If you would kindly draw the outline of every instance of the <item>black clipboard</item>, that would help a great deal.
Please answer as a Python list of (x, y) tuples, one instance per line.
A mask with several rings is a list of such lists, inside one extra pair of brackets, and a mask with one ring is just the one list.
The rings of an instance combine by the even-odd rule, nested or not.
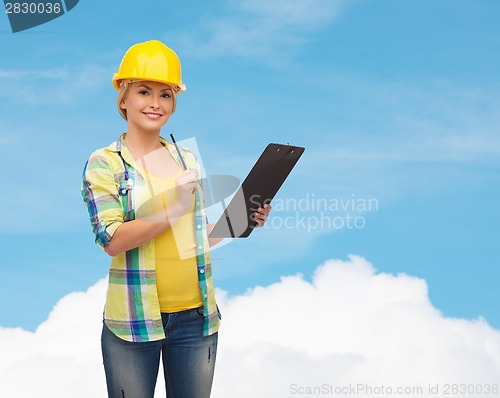
[(256, 222), (252, 218), (252, 214), (260, 207), (272, 200), (303, 153), (305, 148), (295, 146), (271, 143), (265, 149), (226, 208), (223, 201), (224, 211), (209, 235), (210, 238), (241, 238), (248, 237), (256, 226)]

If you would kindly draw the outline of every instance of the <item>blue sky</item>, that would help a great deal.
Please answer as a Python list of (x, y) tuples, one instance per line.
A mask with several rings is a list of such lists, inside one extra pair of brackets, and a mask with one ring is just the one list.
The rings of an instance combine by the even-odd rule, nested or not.
[[(498, 25), (500, 3), (486, 0), (427, 0), (279, 1), (247, 0), (120, 3), (81, 1), (71, 12), (45, 25), (12, 35), (5, 13), (0, 16), (0, 84), (0, 139), (3, 188), (0, 192), (2, 255), (0, 269), (0, 326), (35, 329), (63, 295), (88, 288), (106, 274), (110, 259), (95, 246), (79, 191), (80, 177), (86, 159), (92, 151), (113, 141), (127, 128), (117, 112), (111, 78), (127, 48), (137, 42), (158, 38), (174, 49), (181, 59), (187, 91), (179, 97), (178, 110), (164, 130), (164, 137), (173, 131), (178, 139), (196, 137), (208, 174), (231, 174), (243, 178), (269, 141), (305, 146), (307, 150), (276, 199), (291, 201), (273, 212), (274, 224), (248, 238), (227, 245), (213, 253), (215, 284), (234, 295), (249, 288), (278, 281), (280, 276), (302, 273), (307, 280), (318, 265), (329, 259), (345, 259), (352, 253), (368, 259), (380, 272), (404, 273), (426, 279), (432, 303), (447, 316), (471, 319), (483, 317), (493, 326), (500, 329), (499, 256), (500, 187), (500, 76), (500, 29)], [(298, 210), (290, 208), (302, 199), (311, 205), (313, 200), (377, 200), (378, 206), (367, 211)], [(361, 217), (363, 228), (305, 228), (297, 221), (294, 228), (281, 227), (286, 217), (315, 222), (320, 218)]]

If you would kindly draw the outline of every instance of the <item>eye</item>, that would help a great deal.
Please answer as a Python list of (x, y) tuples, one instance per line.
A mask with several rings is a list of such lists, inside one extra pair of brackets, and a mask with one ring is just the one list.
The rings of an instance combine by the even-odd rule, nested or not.
[(171, 97), (171, 93), (167, 92), (165, 93), (164, 93), (160, 96), (163, 98), (169, 98)]
[(141, 95), (147, 95), (150, 93), (146, 90), (140, 90), (138, 93)]

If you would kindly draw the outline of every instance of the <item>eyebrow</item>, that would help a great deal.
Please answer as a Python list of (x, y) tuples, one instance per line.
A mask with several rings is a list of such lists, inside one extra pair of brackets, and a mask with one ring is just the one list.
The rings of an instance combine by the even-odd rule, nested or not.
[[(140, 85), (139, 87), (143, 87), (149, 90), (152, 90), (152, 88), (148, 86), (144, 85)], [(168, 91), (172, 91), (172, 89), (170, 88), (165, 88), (167, 89), (162, 89), (161, 92)]]

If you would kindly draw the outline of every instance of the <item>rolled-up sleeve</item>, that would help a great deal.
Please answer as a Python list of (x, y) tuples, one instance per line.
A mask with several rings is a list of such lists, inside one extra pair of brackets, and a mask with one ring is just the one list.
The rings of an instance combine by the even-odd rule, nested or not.
[(108, 163), (103, 155), (94, 154), (89, 159), (85, 165), (82, 180), (81, 194), (88, 210), (91, 225), (95, 238), (96, 243), (103, 249), (108, 245), (114, 233), (124, 221), (124, 216), (121, 198), (118, 193), (118, 185), (114, 178), (114, 174)]

